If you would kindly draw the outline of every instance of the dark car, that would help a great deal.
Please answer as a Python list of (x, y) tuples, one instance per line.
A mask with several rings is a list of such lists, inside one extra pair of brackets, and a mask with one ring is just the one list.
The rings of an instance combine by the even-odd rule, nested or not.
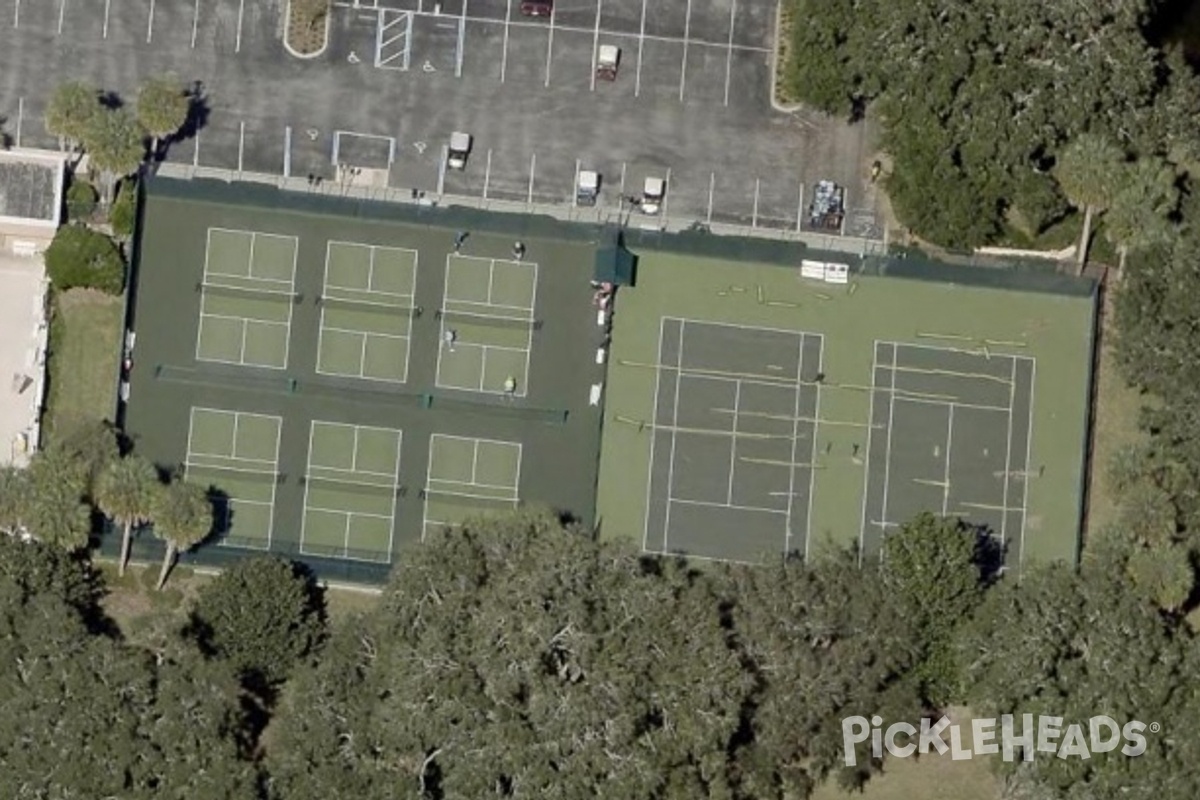
[(520, 5), (520, 11), (522, 15), (535, 17), (544, 16), (551, 16), (553, 5), (553, 0), (523, 0)]

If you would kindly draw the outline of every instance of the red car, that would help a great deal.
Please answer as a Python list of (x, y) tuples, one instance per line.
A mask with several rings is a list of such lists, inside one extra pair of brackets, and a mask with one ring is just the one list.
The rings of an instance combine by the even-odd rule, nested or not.
[(553, 0), (523, 0), (520, 5), (520, 11), (522, 15), (536, 17), (552, 15)]

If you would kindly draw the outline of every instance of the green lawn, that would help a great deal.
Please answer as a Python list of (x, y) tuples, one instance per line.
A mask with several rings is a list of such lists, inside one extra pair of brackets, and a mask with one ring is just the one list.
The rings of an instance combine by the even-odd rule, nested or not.
[(49, 360), (50, 382), (44, 424), (51, 437), (56, 428), (74, 421), (111, 419), (114, 414), (123, 321), (123, 299), (84, 289), (74, 289), (57, 296), (52, 323)]

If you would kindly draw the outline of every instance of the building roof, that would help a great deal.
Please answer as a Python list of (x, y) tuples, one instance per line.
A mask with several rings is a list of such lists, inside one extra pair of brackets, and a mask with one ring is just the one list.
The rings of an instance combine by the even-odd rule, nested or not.
[(61, 157), (27, 151), (11, 150), (0, 152), (0, 218), (6, 221), (18, 221), (24, 223), (38, 223), (56, 227), (60, 218), (64, 177), (64, 163)]

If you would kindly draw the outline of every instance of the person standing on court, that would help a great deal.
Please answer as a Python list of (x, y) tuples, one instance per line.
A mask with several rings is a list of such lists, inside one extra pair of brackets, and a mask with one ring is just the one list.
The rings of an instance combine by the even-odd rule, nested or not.
[(457, 337), (455, 329), (446, 329), (443, 335), (444, 342), (447, 348), (450, 352), (454, 352), (454, 345)]
[(454, 252), (459, 253), (469, 234), (467, 231), (460, 231), (456, 233), (454, 240)]

